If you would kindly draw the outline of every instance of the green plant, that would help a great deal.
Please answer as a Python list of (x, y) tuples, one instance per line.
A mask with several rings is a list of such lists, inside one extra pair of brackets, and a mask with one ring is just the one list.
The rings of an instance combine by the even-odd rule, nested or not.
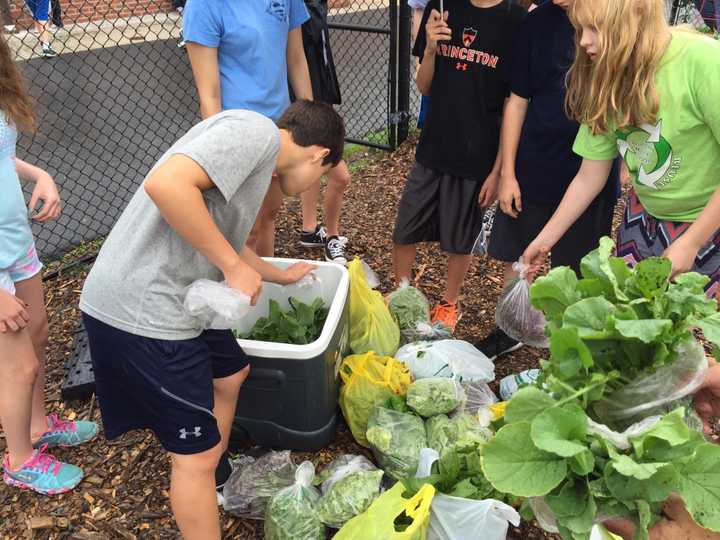
[(242, 339), (295, 344), (308, 344), (317, 339), (321, 333), (328, 311), (321, 298), (317, 298), (310, 304), (305, 304), (293, 297), (289, 297), (290, 310), (284, 312), (276, 300), (269, 300), (269, 312), (268, 317), (260, 318), (247, 333), (237, 335)]

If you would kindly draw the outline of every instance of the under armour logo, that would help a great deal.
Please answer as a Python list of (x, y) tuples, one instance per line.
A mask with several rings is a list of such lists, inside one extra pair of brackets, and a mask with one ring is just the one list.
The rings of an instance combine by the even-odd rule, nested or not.
[(179, 438), (184, 440), (187, 439), (188, 435), (193, 435), (197, 438), (201, 437), (201, 427), (199, 426), (195, 426), (193, 432), (188, 432), (186, 428), (183, 428), (179, 430), (180, 434), (179, 433)]
[(468, 64), (463, 62), (458, 62), (456, 65), (456, 70), (467, 71), (468, 67)]

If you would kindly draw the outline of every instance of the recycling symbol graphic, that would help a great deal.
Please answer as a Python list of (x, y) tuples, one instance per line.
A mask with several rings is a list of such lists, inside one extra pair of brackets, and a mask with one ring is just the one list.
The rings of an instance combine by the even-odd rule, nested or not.
[(637, 178), (638, 182), (653, 189), (658, 189), (662, 186), (661, 181), (670, 169), (673, 163), (673, 151), (671, 145), (662, 135), (662, 119), (654, 125), (647, 123), (643, 124), (638, 128), (627, 128), (616, 131), (618, 148), (630, 171), (637, 171)]

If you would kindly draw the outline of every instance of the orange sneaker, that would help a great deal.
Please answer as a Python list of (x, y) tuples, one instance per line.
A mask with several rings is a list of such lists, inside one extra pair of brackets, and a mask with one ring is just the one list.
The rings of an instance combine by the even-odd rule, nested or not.
[(443, 300), (433, 309), (431, 316), (431, 320), (433, 323), (440, 322), (446, 326), (454, 333), (456, 326), (461, 318), (461, 314), (457, 303), (450, 303), (444, 300)]

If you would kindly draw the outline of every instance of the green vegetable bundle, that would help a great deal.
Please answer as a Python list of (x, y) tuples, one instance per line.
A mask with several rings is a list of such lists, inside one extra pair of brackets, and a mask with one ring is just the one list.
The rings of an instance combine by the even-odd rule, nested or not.
[(303, 303), (291, 296), (289, 300), (290, 307), (289, 311), (283, 311), (277, 301), (270, 299), (269, 304), (269, 312), (268, 317), (260, 318), (248, 332), (237, 337), (244, 339), (280, 343), (296, 344), (300, 345), (312, 343), (320, 336), (329, 310), (324, 306), (324, 301), (319, 297), (310, 304)]
[(479, 450), (493, 435), (492, 431), (481, 426), (476, 418), (470, 415), (463, 414), (451, 419), (447, 416), (441, 414), (428, 419), (425, 424), (429, 448), (433, 448), (442, 456), (445, 452), (466, 449), (474, 449)]
[(336, 481), (317, 503), (317, 513), (321, 521), (332, 528), (339, 529), (349, 520), (365, 511), (379, 495), (383, 472), (379, 470), (369, 471), (361, 471), (351, 473)]
[(407, 405), (416, 412), (424, 417), (430, 417), (435, 415), (448, 413), (454, 410), (461, 404), (463, 397), (462, 389), (459, 383), (453, 379), (441, 377), (427, 378), (418, 380), (411, 384), (407, 392)]
[(314, 467), (311, 462), (305, 461), (297, 468), (295, 484), (278, 492), (270, 499), (266, 513), (264, 531), (266, 540), (325, 540), (326, 536), (325, 527), (318, 517), (315, 506), (320, 496), (316, 489), (312, 485), (314, 477)]
[(599, 248), (582, 259), (580, 280), (570, 268), (558, 267), (531, 285), (531, 302), (546, 315), (550, 340), (550, 358), (541, 363), (542, 371), (537, 386), (521, 389), (506, 406), (505, 425), (483, 449), (482, 465), (485, 475), (497, 490), (520, 497), (542, 497), (553, 513), (562, 537), (567, 540), (588, 540), (593, 523), (606, 517), (628, 517), (637, 523), (636, 539), (648, 539), (648, 529), (660, 515), (662, 504), (673, 491), (680, 494), (693, 517), (702, 526), (720, 532), (720, 477), (714, 470), (720, 462), (720, 447), (705, 442), (701, 433), (687, 427), (692, 415), (681, 407), (667, 414), (668, 408), (681, 402), (701, 384), (707, 364), (701, 347), (694, 341), (693, 330), (700, 328), (709, 342), (720, 343), (720, 319), (716, 303), (703, 293), (709, 279), (696, 273), (683, 274), (670, 283), (671, 264), (667, 259), (649, 258), (630, 270), (621, 258), (612, 257), (613, 241), (603, 237)]
[(391, 293), (388, 297), (387, 301), (389, 310), (398, 324), (402, 335), (406, 331), (414, 332), (418, 323), (430, 323), (430, 309), (427, 299), (420, 290), (414, 287), (410, 286), (408, 280), (403, 280), (398, 289)]
[(391, 477), (399, 481), (414, 474), (418, 464), (420, 450), (427, 446), (425, 428), (422, 419), (407, 410), (401, 398), (393, 398), (383, 406), (377, 406), (371, 415), (368, 423), (367, 438), (382, 469)]

